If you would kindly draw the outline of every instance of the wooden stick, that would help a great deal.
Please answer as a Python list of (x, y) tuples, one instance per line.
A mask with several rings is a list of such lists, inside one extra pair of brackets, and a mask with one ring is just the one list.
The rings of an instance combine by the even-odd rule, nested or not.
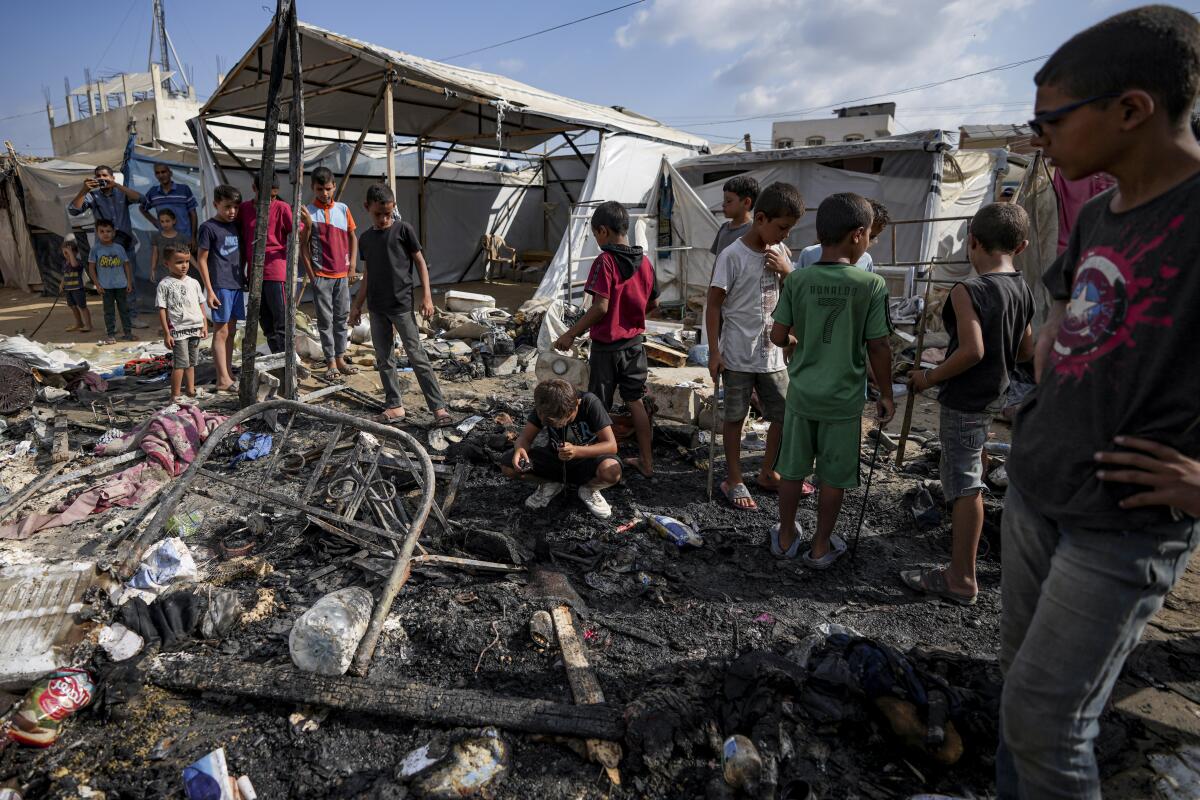
[[(915, 402), (916, 393), (910, 386), (908, 391), (896, 459), (896, 467), (902, 467), (905, 455), (906, 446), (910, 431)], [(932, 268), (930, 268), (919, 322), (913, 370), (920, 369), (921, 357), (927, 324), (929, 296), (932, 285)], [(882, 437), (882, 428), (877, 434)], [(890, 374), (884, 379), (891, 380)]]
[(456, 499), (457, 493), (465, 477), (467, 466), (466, 462), (460, 461), (456, 465), (441, 507), (442, 514), (447, 517)]
[[(585, 651), (574, 626), (570, 606), (564, 605), (553, 609), (552, 615), (569, 682), (577, 704), (581, 706), (604, 703), (603, 691), (590, 667)], [(612, 783), (619, 786), (621, 782), (618, 767), (622, 753), (620, 746), (616, 741), (593, 737), (586, 740), (589, 757), (603, 765)]]
[(55, 464), (41, 476), (32, 481), (19, 491), (15, 497), (6, 504), (0, 508), (0, 523), (13, 513), (18, 510), (55, 477), (60, 472), (67, 466), (67, 462), (60, 462)]
[(179, 691), (240, 696), (280, 702), (284, 714), (297, 702), (367, 715), (400, 718), (450, 727), (476, 727), (490, 725), (530, 733), (615, 740), (624, 737), (624, 725), (620, 708), (609, 704), (574, 705), (537, 699), (507, 697), (479, 691), (441, 688), (415, 683), (387, 685), (344, 676), (323, 676), (291, 669), (226, 659), (214, 660), (181, 654), (160, 656), (150, 665), (148, 679), (159, 687)]

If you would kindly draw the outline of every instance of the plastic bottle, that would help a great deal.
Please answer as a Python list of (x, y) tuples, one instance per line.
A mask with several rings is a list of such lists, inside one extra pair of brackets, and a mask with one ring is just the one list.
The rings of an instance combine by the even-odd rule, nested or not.
[(729, 736), (724, 742), (722, 750), (722, 769), (725, 780), (728, 785), (749, 794), (755, 794), (763, 773), (763, 763), (757, 749), (749, 739), (741, 735)]
[(358, 645), (368, 626), (374, 602), (370, 592), (360, 587), (350, 587), (325, 595), (295, 621), (289, 639), (289, 649), (294, 664), (301, 670), (326, 675), (344, 675), (350, 665)]
[(166, 530), (169, 536), (182, 538), (193, 535), (200, 529), (200, 525), (203, 519), (203, 514), (197, 510), (173, 515), (166, 523)]

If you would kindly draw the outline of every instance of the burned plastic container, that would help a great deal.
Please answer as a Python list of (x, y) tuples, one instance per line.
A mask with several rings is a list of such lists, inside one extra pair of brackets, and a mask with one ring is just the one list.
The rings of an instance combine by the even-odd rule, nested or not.
[(756, 747), (747, 737), (740, 735), (729, 736), (724, 742), (722, 749), (722, 770), (727, 785), (746, 793), (754, 795), (762, 778), (763, 770), (763, 762)]
[(374, 601), (370, 593), (361, 587), (350, 587), (325, 595), (295, 621), (289, 639), (289, 649), (294, 664), (301, 670), (324, 675), (342, 675), (346, 673), (369, 623)]

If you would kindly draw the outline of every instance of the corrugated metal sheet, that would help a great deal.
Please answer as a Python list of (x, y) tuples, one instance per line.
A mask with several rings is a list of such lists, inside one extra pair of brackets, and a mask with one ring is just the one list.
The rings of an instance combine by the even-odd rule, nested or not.
[(82, 599), (85, 591), (97, 581), (96, 565), (90, 561), (55, 565), (16, 566), (0, 569), (0, 686), (21, 686), (58, 667), (67, 650), (82, 639), (82, 632), (75, 623), (75, 616), (83, 607)]

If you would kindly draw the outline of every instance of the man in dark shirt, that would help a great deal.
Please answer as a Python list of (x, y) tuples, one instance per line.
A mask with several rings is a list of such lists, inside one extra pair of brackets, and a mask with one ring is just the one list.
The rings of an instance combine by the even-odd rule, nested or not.
[(367, 191), (365, 206), (373, 221), (373, 227), (361, 235), (358, 249), (366, 268), (351, 310), (349, 323), (352, 328), (360, 321), (364, 302), (369, 309), (371, 334), (376, 356), (376, 363), (385, 395), (384, 422), (399, 423), (406, 416), (396, 370), (394, 337), (399, 332), (404, 349), (427, 404), (438, 425), (448, 425), (452, 421), (434, 371), (420, 340), (419, 330), (413, 315), (413, 274), (415, 265), (423, 291), (420, 313), (427, 318), (434, 314), (428, 271), (416, 232), (410, 224), (395, 219), (395, 200), (392, 191), (384, 184), (372, 184)]
[(939, 432), (941, 447), (940, 475), (944, 497), (952, 506), (952, 559), (946, 568), (902, 570), (900, 579), (911, 588), (964, 605), (974, 604), (978, 590), (976, 578), (976, 555), (984, 521), (982, 454), (992, 416), (992, 410), (1008, 388), (1009, 374), (1017, 362), (1032, 358), (1034, 347), (1031, 324), (1034, 306), (1032, 293), (1021, 274), (1014, 269), (1013, 258), (1027, 247), (1029, 222), (1025, 209), (1010, 203), (997, 203), (982, 208), (971, 221), (968, 248), (969, 258), (977, 276), (954, 285), (943, 309), (943, 321), (950, 338), (946, 360), (934, 369), (915, 370), (910, 377), (911, 391), (922, 391), (933, 385), (941, 384)]
[(1093, 746), (1099, 719), (1124, 662), (1200, 542), (1200, 380), (1196, 349), (1200, 335), (1200, 148), (1188, 127), (1188, 115), (1200, 90), (1200, 21), (1184, 10), (1149, 5), (1119, 14), (1071, 38), (1038, 71), (1032, 144), (1071, 181), (1103, 170), (1117, 179), (1116, 187), (1094, 198), (1081, 211), (1067, 248), (1044, 275), (1054, 303), (1037, 345), (1038, 387), (1016, 418), (1002, 533), (1002, 605), (1000, 666), (1005, 675), (996, 781), (1000, 798), (1100, 798), (1100, 784)]
[[(526, 507), (535, 510), (544, 509), (567, 483), (578, 486), (578, 496), (592, 514), (603, 520), (612, 516), (611, 507), (600, 491), (621, 481), (622, 467), (617, 457), (618, 447), (610, 417), (601, 400), (590, 392), (579, 393), (572, 385), (560, 378), (540, 382), (534, 390), (534, 408), (513, 448), (501, 458), (501, 469), (507, 477), (538, 482), (538, 488), (525, 502)], [(533, 446), (542, 429), (547, 432), (546, 445)]]

